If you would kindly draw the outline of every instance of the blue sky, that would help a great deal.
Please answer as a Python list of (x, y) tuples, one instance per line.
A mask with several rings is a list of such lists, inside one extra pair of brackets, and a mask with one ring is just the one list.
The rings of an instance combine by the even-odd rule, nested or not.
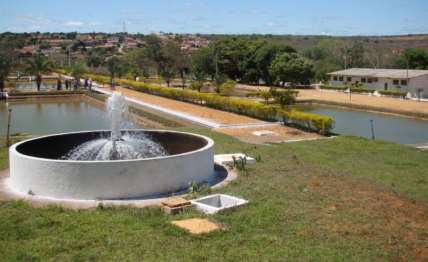
[(407, 34), (428, 33), (428, 0), (268, 0), (85, 0), (0, 0), (0, 31), (25, 32), (37, 31), (46, 32), (74, 31), (85, 32), (99, 31), (108, 32), (115, 32), (122, 31), (124, 22), (128, 32), (133, 33), (169, 32), (180, 33), (249, 33), (295, 34), (362, 35)]

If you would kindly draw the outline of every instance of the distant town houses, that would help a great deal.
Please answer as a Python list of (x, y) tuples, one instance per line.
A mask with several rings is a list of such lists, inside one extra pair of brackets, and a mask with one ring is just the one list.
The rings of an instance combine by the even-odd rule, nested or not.
[(210, 42), (209, 40), (201, 38), (202, 37), (188, 37), (190, 38), (185, 38), (181, 43), (181, 48), (182, 50), (191, 51), (189, 52), (194, 51), (200, 48), (207, 46)]
[[(125, 34), (85, 33), (52, 33), (48, 34), (34, 33), (27, 33), (24, 38), (27, 44), (18, 50), (21, 55), (25, 56), (41, 52), (46, 55), (58, 54), (67, 50), (72, 49), (71, 52), (82, 50), (86, 51), (95, 48), (113, 49), (121, 53), (140, 47), (144, 45), (144, 37), (140, 35)], [(179, 39), (181, 49), (187, 52), (193, 52), (202, 47), (207, 46), (211, 41), (199, 36), (187, 35)], [(176, 35), (172, 34), (156, 34), (162, 42), (173, 41), (177, 41), (178, 39)]]
[(398, 91), (407, 93), (414, 98), (428, 98), (428, 70), (418, 70), (396, 69), (381, 69), (359, 68), (352, 68), (350, 69), (342, 70), (329, 73), (330, 79), (330, 83), (332, 86), (345, 85), (360, 85), (370, 89), (386, 91)]

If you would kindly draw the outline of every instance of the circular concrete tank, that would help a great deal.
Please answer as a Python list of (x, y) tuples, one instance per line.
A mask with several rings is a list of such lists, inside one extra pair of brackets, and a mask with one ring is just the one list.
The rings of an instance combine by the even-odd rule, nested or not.
[(80, 144), (102, 136), (108, 135), (110, 131), (93, 131), (69, 133), (50, 135), (24, 141), (13, 145), (10, 149), (10, 185), (13, 190), (26, 194), (64, 199), (120, 199), (148, 197), (177, 191), (188, 188), (190, 182), (198, 182), (209, 181), (214, 175), (213, 142), (210, 138), (190, 133), (156, 130), (127, 130), (126, 132), (138, 134), (142, 132), (153, 140), (161, 144), (169, 154), (168, 156), (129, 160), (81, 161), (64, 160), (60, 159), (68, 151)]

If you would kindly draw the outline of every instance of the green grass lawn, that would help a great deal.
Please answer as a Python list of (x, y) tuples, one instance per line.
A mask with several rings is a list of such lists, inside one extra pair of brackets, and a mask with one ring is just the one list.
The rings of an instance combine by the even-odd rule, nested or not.
[[(428, 154), (406, 146), (351, 137), (344, 137), (315, 141), (269, 145), (257, 145), (246, 144), (228, 136), (202, 129), (177, 129), (196, 132), (212, 137), (216, 143), (216, 153), (245, 152), (252, 156), (261, 156), (261, 162), (249, 167), (248, 175), (241, 174), (239, 178), (226, 187), (217, 191), (240, 196), (249, 200), (249, 204), (238, 209), (211, 216), (212, 219), (225, 225), (226, 230), (202, 236), (193, 236), (169, 224), (172, 219), (203, 216), (193, 211), (173, 217), (165, 215), (156, 207), (142, 209), (124, 208), (99, 208), (95, 210), (73, 211), (54, 207), (42, 209), (33, 208), (22, 202), (7, 202), (0, 204), (0, 260), (9, 261), (86, 261), (90, 260), (109, 261), (127, 260), (148, 261), (312, 261), (370, 261), (415, 260), (427, 255), (428, 231)], [(3, 147), (0, 151), (0, 167), (5, 168), (5, 151)]]

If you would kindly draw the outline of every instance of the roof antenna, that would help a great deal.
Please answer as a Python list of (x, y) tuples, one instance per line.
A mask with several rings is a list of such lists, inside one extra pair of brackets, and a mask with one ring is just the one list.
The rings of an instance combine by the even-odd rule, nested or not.
[(123, 33), (126, 34), (127, 32), (126, 25), (126, 21), (123, 21)]

